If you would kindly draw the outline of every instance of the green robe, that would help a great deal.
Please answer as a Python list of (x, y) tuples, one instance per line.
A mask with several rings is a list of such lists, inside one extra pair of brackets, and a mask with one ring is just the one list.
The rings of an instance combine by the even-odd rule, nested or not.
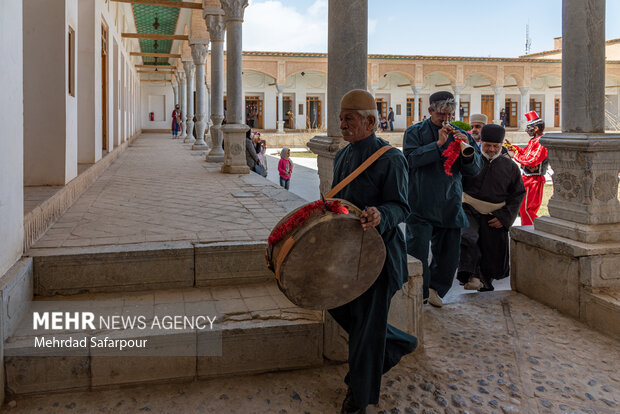
[(449, 228), (462, 228), (468, 225), (466, 216), (462, 207), (462, 176), (475, 176), (481, 171), (482, 167), (481, 155), (477, 145), (470, 135), (463, 131), (467, 136), (470, 144), (476, 149), (472, 158), (459, 157), (452, 167), (452, 177), (446, 174), (443, 167), (445, 158), (441, 156), (441, 152), (446, 149), (453, 140), (452, 134), (441, 148), (437, 145), (439, 127), (433, 124), (429, 119), (408, 128), (404, 134), (403, 150), (409, 165), (409, 201), (412, 219), (428, 222), (436, 227)]
[[(381, 214), (381, 220), (377, 228), (383, 239), (386, 249), (386, 261), (377, 281), (362, 295), (349, 303), (329, 311), (334, 318), (349, 334), (349, 372), (345, 379), (353, 394), (353, 400), (360, 407), (378, 403), (382, 374), (398, 363), (402, 356), (413, 351), (417, 345), (416, 338), (387, 324), (387, 319), (391, 298), (408, 278), (405, 243), (402, 232), (398, 226), (409, 214), (407, 199), (407, 163), (402, 153), (396, 149), (390, 149), (334, 197), (344, 199), (354, 204), (361, 209), (375, 206)], [(334, 167), (333, 186), (337, 184), (352, 172), (376, 151), (388, 143), (373, 134), (364, 140), (348, 145), (336, 154)]]

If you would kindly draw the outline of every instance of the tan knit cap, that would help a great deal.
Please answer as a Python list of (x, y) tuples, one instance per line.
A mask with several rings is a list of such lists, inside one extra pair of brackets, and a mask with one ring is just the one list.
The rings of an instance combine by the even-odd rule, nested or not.
[(377, 110), (375, 99), (369, 92), (359, 89), (355, 89), (350, 91), (344, 95), (341, 101), (341, 110), (345, 109), (354, 110)]
[(488, 118), (486, 115), (482, 114), (472, 114), (469, 119), (469, 123), (471, 124), (476, 123), (481, 123), (486, 125), (488, 122)]

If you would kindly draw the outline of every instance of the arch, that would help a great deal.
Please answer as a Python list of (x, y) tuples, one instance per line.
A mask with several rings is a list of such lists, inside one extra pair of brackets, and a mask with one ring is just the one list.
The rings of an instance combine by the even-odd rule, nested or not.
[(271, 61), (243, 59), (242, 70), (245, 71), (252, 71), (260, 73), (268, 76), (274, 79), (278, 78), (277, 77), (277, 61), (269, 62)]
[(504, 69), (504, 76), (505, 74), (504, 81), (509, 76), (511, 76), (516, 80), (517, 86), (524, 86), (525, 70), (524, 66), (505, 66)]
[(482, 76), (486, 78), (492, 85), (497, 84), (497, 77), (498, 69), (497, 65), (493, 66), (485, 65), (464, 65), (463, 74), (463, 79), (466, 79), (472, 75), (477, 74)]
[(423, 66), (422, 77), (425, 78), (430, 75), (437, 73), (442, 75), (449, 79), (451, 83), (456, 83), (456, 65), (436, 64), (424, 64)]
[(546, 75), (553, 75), (561, 78), (561, 65), (559, 64), (552, 66), (548, 64), (543, 66), (532, 66), (531, 71), (531, 78), (532, 80), (539, 77)]
[[(480, 77), (484, 79), (483, 84), (486, 82), (491, 86), (495, 84), (495, 78), (486, 73), (479, 72), (475, 71), (477, 72), (473, 72), (466, 74), (468, 75), (464, 75), (464, 80), (463, 82), (465, 86), (468, 86), (468, 80), (472, 79), (472, 82), (475, 77)], [(472, 84), (471, 87), (478, 86), (482, 86), (480, 85), (474, 85)]]
[(305, 72), (305, 73), (312, 72), (318, 72), (327, 75), (327, 60), (323, 61), (316, 61), (294, 62), (286, 62), (285, 78), (287, 78), (298, 73)]
[(383, 76), (388, 74), (393, 73), (403, 76), (409, 81), (413, 83), (415, 79), (415, 66), (408, 64), (379, 64), (379, 77), (383, 77)]

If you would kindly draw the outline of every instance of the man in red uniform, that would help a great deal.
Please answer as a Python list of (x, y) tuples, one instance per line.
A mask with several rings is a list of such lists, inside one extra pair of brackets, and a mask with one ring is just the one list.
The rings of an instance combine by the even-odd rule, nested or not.
[(539, 139), (543, 135), (545, 124), (534, 110), (525, 114), (527, 121), (526, 131), (531, 138), (525, 148), (521, 148), (513, 144), (515, 151), (513, 158), (521, 165), (523, 182), (525, 187), (526, 193), (519, 211), (522, 225), (532, 225), (539, 209), (542, 203), (543, 192), (545, 181), (545, 174), (548, 167), (547, 154), (547, 149), (540, 144)]

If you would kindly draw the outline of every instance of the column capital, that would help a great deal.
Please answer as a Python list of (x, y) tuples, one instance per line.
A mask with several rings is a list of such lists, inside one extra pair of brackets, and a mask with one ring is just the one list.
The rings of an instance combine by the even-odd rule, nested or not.
[(464, 87), (463, 85), (453, 85), (452, 88), (455, 94), (460, 94), (462, 91)]
[(185, 83), (185, 75), (184, 71), (180, 70), (179, 69), (176, 73), (176, 75), (178, 79), (179, 84)]
[(278, 93), (283, 93), (285, 86), (284, 84), (275, 84), (276, 89)]
[(415, 95), (419, 95), (420, 94), (422, 90), (422, 86), (420, 85), (412, 85), (411, 87), (412, 91)]
[(193, 59), (193, 63), (196, 65), (204, 65), (208, 54), (208, 39), (200, 39), (201, 41), (205, 41), (207, 42), (194, 43), (190, 43), (191, 54)]
[(495, 94), (500, 94), (503, 88), (504, 87), (499, 85), (495, 85), (491, 88), (493, 88)]
[(528, 87), (519, 87), (519, 89), (522, 95), (526, 95), (529, 91), (530, 88)]
[(193, 75), (193, 71), (195, 68), (195, 66), (192, 59), (190, 58), (184, 58), (182, 61), (185, 74), (188, 79)]
[(221, 5), (225, 15), (227, 21), (243, 21), (245, 8), (248, 6), (248, 0), (220, 0)]
[(225, 34), (226, 29), (223, 14), (205, 14), (204, 17), (208, 32), (209, 32), (212, 42), (223, 42)]

